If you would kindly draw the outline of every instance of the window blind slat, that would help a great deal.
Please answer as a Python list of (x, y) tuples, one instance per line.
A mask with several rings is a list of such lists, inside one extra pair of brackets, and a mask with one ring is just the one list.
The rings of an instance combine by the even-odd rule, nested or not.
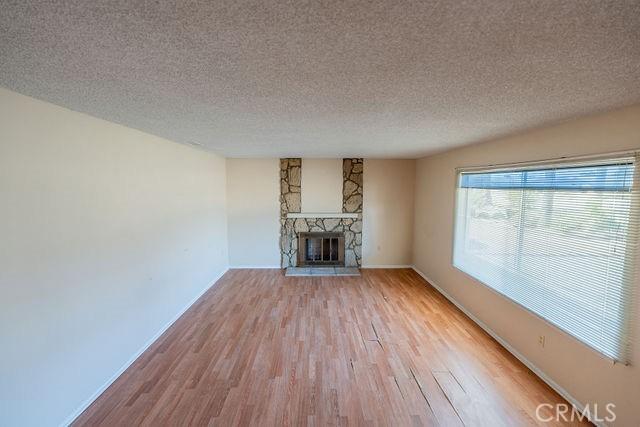
[(519, 189), (523, 188), (532, 189), (554, 189), (610, 191), (629, 191), (632, 185), (633, 173), (628, 173), (634, 169), (632, 163), (598, 166), (581, 166), (514, 171), (507, 171), (476, 173), (466, 173), (461, 176), (460, 188), (486, 188)]
[(581, 165), (563, 165), (522, 169), (460, 173), (458, 182), (453, 263), (457, 267), (605, 355), (619, 361), (628, 362), (630, 345), (629, 322), (634, 296), (635, 259), (638, 235), (637, 178), (635, 174), (635, 159), (626, 158)]

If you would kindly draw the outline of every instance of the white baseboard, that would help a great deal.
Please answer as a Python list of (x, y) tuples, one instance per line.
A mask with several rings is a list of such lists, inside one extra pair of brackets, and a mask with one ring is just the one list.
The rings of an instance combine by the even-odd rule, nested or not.
[[(231, 269), (282, 269), (281, 265), (235, 265), (228, 268)], [(413, 267), (412, 265), (364, 265), (360, 268), (371, 269), (409, 269)]]
[(281, 269), (281, 265), (237, 265), (235, 266), (230, 266), (229, 269)]
[(410, 265), (364, 265), (360, 268), (371, 269), (402, 269), (411, 268), (414, 266)]
[[(445, 291), (416, 267), (412, 266), (411, 268), (439, 292), (459, 309), (468, 317), (492, 337), (502, 346), (521, 362), (548, 385), (582, 413), (585, 406), (576, 399), (566, 390), (558, 384), (539, 368), (490, 328), (482, 321), (469, 311), (459, 302)], [(594, 424), (599, 427), (607, 427), (601, 422), (590, 420)]]
[(85, 410), (128, 368), (176, 321), (205, 293), (218, 282), (219, 279), (230, 269), (228, 267), (215, 277), (213, 281), (194, 298), (168, 322), (151, 338), (119, 369), (99, 388), (59, 425), (67, 427)]

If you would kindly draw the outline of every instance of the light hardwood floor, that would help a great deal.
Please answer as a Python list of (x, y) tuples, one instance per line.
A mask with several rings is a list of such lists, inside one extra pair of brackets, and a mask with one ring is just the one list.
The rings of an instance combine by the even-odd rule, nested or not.
[(410, 269), (396, 270), (363, 270), (362, 277), (285, 277), (280, 270), (232, 270), (227, 273), (74, 422), (76, 426), (152, 425), (258, 425), (262, 426), (305, 425), (401, 425), (486, 426), (555, 425), (536, 421), (536, 407), (541, 403), (564, 403), (563, 399)]

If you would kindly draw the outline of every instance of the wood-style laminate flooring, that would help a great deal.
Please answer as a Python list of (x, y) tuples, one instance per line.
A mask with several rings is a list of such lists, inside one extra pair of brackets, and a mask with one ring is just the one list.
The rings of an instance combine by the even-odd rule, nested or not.
[[(363, 270), (361, 277), (285, 277), (281, 270), (230, 270), (201, 298), (75, 421), (75, 426), (248, 425), (264, 426), (391, 425), (494, 426), (555, 425), (536, 421), (536, 407), (541, 403), (561, 404), (565, 401), (411, 269)], [(552, 414), (548, 410), (540, 412), (546, 417)]]

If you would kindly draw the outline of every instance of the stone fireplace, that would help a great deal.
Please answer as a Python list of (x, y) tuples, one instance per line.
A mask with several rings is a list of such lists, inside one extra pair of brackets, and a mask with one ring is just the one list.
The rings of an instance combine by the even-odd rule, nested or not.
[[(342, 212), (317, 214), (313, 214), (301, 212), (301, 175), (303, 163), (301, 158), (285, 158), (280, 160), (280, 241), (281, 263), (282, 268), (294, 267), (304, 265), (339, 265), (347, 267), (360, 267), (362, 254), (362, 218), (363, 196), (363, 159), (357, 158), (342, 159)], [(338, 264), (307, 264), (318, 260), (307, 260), (309, 249), (306, 239), (301, 245), (301, 236), (308, 236), (308, 233), (340, 233), (342, 238), (338, 244), (342, 251), (343, 256), (341, 261), (332, 260), (330, 255), (328, 262), (341, 262)], [(318, 250), (317, 241), (311, 246), (312, 252)], [(325, 250), (323, 245), (320, 249)]]

